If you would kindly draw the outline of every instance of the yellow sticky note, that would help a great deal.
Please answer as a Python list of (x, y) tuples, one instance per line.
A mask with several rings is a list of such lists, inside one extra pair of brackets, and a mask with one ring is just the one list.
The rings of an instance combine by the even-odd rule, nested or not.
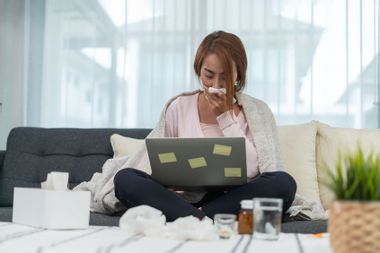
[(218, 144), (215, 144), (213, 150), (213, 154), (226, 156), (230, 156), (232, 149), (232, 147), (230, 146)]
[(224, 168), (224, 173), (225, 177), (241, 177), (241, 168)]
[(162, 153), (158, 154), (160, 162), (163, 163), (168, 163), (177, 162), (176, 156), (174, 152), (169, 152), (167, 153)]
[(190, 167), (194, 169), (195, 168), (206, 167), (207, 165), (207, 163), (204, 157), (197, 157), (199, 158), (188, 159), (188, 161), (190, 165)]

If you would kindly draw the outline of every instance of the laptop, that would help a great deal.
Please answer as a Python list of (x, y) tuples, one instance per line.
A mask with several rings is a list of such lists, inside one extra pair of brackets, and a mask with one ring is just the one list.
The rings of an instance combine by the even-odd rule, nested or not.
[(178, 190), (204, 190), (212, 188), (227, 188), (240, 185), (247, 182), (246, 173), (246, 162), (245, 139), (242, 137), (214, 137), (212, 138), (149, 138), (145, 140), (148, 154), (152, 171), (152, 178), (163, 185)]

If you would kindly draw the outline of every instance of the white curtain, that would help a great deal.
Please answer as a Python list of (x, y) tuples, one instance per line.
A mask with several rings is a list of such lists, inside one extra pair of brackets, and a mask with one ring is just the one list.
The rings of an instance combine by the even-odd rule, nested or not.
[(28, 0), (25, 13), (29, 21), (27, 28), (28, 39), (27, 76), (27, 109), (26, 124), (47, 127), (154, 127), (166, 100), (179, 92), (196, 89), (199, 85), (193, 71), (193, 61), (196, 50), (202, 38), (212, 31), (223, 30), (237, 34), (245, 45), (249, 59), (247, 93), (267, 102), (273, 111), (279, 125), (304, 122), (314, 119), (337, 126), (374, 128), (379, 126), (378, 104), (379, 90), (379, 0), (159, 0)]
[(24, 45), (25, 38), (24, 34), (25, 26), (25, 20), (24, 15), (25, 3), (22, 1), (8, 1), (0, 0), (0, 150), (5, 150), (8, 134), (11, 128), (22, 125), (24, 121), (25, 96), (24, 95), (24, 78), (26, 70), (24, 66), (25, 57)]

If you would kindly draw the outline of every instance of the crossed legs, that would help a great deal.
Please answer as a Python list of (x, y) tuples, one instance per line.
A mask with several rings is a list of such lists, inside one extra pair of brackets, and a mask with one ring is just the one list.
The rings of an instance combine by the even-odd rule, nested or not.
[[(128, 208), (144, 204), (151, 206), (162, 211), (169, 222), (181, 217), (192, 215), (201, 219), (205, 216), (212, 218), (217, 213), (237, 213), (240, 209), (240, 201), (244, 199), (251, 199), (255, 197), (262, 197), (279, 198), (283, 199), (283, 210), (286, 211), (293, 202), (296, 190), (296, 184), (293, 178), (285, 172), (280, 171), (263, 173), (251, 181), (241, 186), (235, 187), (227, 191), (209, 191), (206, 195), (199, 203), (192, 204), (185, 201), (173, 191), (166, 188), (151, 178), (151, 176), (141, 171), (135, 169), (127, 168), (119, 171), (114, 177), (115, 193), (116, 197)], [(201, 206), (201, 210), (197, 208)]]

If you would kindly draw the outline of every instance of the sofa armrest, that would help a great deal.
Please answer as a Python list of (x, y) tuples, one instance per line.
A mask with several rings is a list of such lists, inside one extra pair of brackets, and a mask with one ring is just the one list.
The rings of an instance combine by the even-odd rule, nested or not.
[(2, 169), (3, 165), (3, 163), (5, 156), (6, 151), (4, 151), (0, 150), (0, 169)]

